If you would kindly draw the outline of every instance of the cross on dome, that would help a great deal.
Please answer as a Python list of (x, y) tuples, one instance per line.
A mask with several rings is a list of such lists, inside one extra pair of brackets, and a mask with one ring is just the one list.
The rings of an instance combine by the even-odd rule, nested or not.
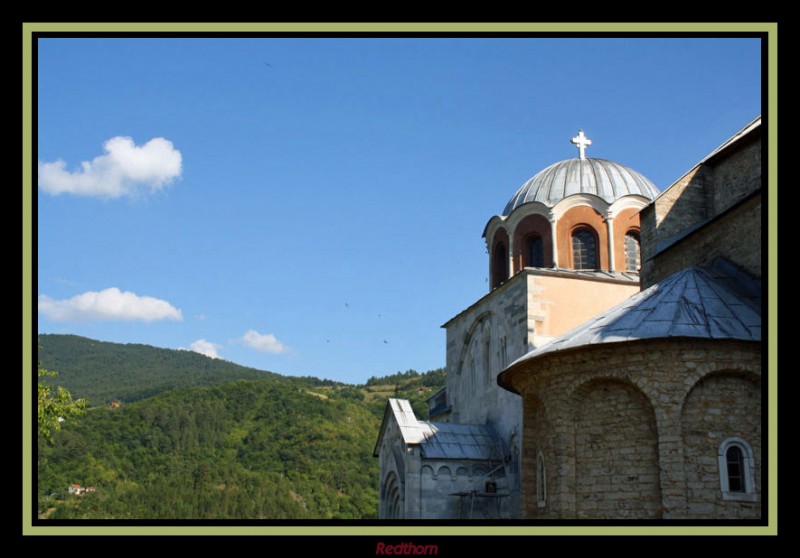
[(585, 148), (593, 143), (592, 141), (585, 136), (583, 130), (579, 130), (578, 136), (571, 139), (571, 142), (577, 146), (579, 150), (580, 159), (585, 159)]

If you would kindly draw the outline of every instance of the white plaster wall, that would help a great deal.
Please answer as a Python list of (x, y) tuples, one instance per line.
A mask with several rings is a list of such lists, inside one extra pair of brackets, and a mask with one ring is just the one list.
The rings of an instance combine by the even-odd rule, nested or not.
[(521, 400), (519, 396), (499, 387), (496, 382), (497, 375), (509, 363), (527, 352), (530, 335), (527, 311), (527, 286), (524, 275), (516, 276), (472, 307), (447, 324), (447, 397), (453, 411), (450, 421), (460, 423), (491, 424), (507, 443), (514, 432), (518, 432), (521, 421)]
[(512, 455), (512, 461), (505, 470), (511, 495), (509, 502), (512, 516), (517, 517), (519, 505), (519, 458), (521, 450), (522, 399), (518, 396), (497, 386), (497, 375), (510, 363), (533, 348), (533, 322), (528, 313), (528, 282), (525, 273), (520, 273), (452, 320), (447, 325), (447, 402), (452, 406), (451, 423), (491, 424), (504, 441)]

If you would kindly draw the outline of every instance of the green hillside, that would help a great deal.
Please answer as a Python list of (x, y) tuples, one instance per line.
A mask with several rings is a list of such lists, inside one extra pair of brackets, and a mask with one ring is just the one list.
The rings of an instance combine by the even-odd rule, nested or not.
[(207, 386), (240, 379), (262, 379), (266, 377), (280, 377), (275, 374), (241, 366), (224, 360), (212, 359), (193, 351), (179, 351), (138, 344), (123, 344), (104, 342), (73, 335), (44, 334), (38, 337), (38, 359), (47, 369), (59, 372), (57, 382), (69, 390), (75, 398), (87, 398), (92, 406), (104, 405), (114, 400), (130, 402), (149, 397), (165, 391), (186, 387)]
[[(186, 351), (173, 351), (138, 345), (119, 345), (70, 336), (47, 335), (40, 338), (42, 366), (60, 372), (55, 381), (73, 391), (75, 397), (91, 397), (91, 393), (106, 395), (81, 417), (67, 421), (50, 444), (40, 442), (38, 454), (39, 515), (51, 519), (360, 519), (377, 517), (377, 461), (372, 454), (388, 396), (410, 399), (421, 417), (425, 418), (425, 399), (444, 383), (442, 369), (422, 374), (412, 371), (371, 379), (364, 386), (354, 386), (313, 378), (291, 378), (223, 363)], [(185, 371), (189, 377), (157, 383), (153, 377), (162, 374), (153, 357), (169, 365), (170, 377)], [(127, 371), (133, 379), (120, 386), (117, 374), (101, 372), (112, 368)], [(66, 490), (73, 484), (95, 489), (82, 495), (69, 495)], [(237, 373), (257, 373), (256, 379), (226, 379)], [(173, 389), (164, 386), (181, 384), (180, 380), (197, 385)], [(158, 394), (143, 398), (147, 387)], [(118, 407), (107, 406), (106, 401), (121, 401)], [(192, 368), (192, 362), (200, 362), (199, 372)]]

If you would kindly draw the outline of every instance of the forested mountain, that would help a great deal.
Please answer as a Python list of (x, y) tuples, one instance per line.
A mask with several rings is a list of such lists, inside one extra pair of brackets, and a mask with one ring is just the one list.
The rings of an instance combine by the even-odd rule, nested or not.
[[(39, 515), (51, 519), (360, 519), (377, 517), (377, 461), (372, 454), (388, 396), (410, 399), (421, 418), (425, 418), (425, 399), (444, 383), (443, 369), (421, 374), (412, 370), (369, 380), (368, 385), (354, 386), (321, 379), (288, 377), (241, 367), (186, 351), (174, 351), (138, 345), (120, 345), (71, 336), (42, 335), (39, 356), (43, 367), (59, 372), (53, 381), (70, 389), (75, 397), (90, 397), (90, 408), (83, 416), (66, 422), (51, 443), (38, 444)], [(71, 484), (92, 489), (79, 495), (67, 494)], [(120, 382), (120, 369), (131, 375), (128, 382)], [(161, 383), (155, 382), (157, 376), (170, 378)], [(101, 394), (99, 400), (91, 401), (92, 393)], [(148, 388), (156, 395), (145, 398)], [(187, 384), (193, 387), (169, 388)]]
[(179, 388), (212, 385), (238, 379), (262, 379), (276, 374), (245, 367), (224, 360), (212, 359), (193, 351), (179, 351), (138, 344), (123, 344), (103, 342), (74, 335), (45, 334), (38, 337), (38, 358), (46, 369), (58, 371), (57, 383), (68, 389), (75, 398), (87, 398), (92, 406), (107, 404), (113, 400), (130, 402), (152, 396), (165, 391)]

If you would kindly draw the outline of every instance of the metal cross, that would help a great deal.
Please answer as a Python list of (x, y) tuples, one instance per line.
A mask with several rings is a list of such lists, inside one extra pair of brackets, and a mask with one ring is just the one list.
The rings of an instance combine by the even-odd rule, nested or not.
[(579, 130), (578, 136), (571, 139), (571, 142), (577, 146), (579, 150), (580, 155), (580, 159), (585, 159), (585, 148), (593, 143), (584, 134), (583, 130)]

